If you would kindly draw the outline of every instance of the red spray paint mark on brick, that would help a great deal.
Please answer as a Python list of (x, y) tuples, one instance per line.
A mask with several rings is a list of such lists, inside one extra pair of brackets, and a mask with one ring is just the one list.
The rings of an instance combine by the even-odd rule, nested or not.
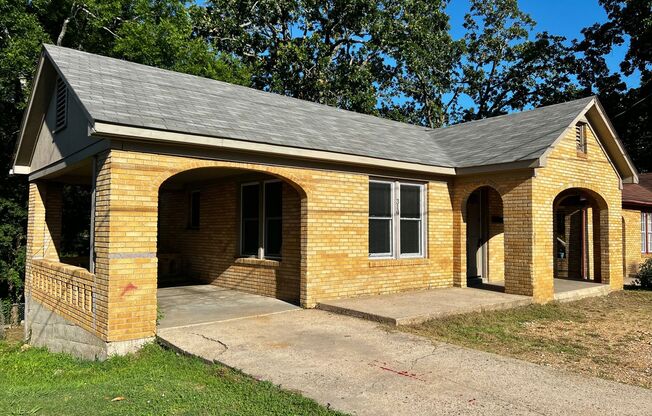
[(127, 284), (129, 285), (124, 286), (120, 296), (123, 297), (128, 293), (132, 291), (137, 289), (137, 286), (132, 283)]

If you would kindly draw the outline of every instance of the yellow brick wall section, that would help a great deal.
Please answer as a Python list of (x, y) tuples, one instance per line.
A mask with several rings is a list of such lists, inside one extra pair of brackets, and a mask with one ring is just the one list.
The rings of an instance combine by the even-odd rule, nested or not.
[(630, 209), (622, 209), (623, 223), (623, 246), (624, 260), (623, 258), (624, 267), (623, 274), (627, 277), (631, 277), (636, 274), (641, 263), (647, 259), (652, 257), (652, 253), (642, 253), (641, 250), (641, 211)]
[[(489, 187), (498, 193), (489, 193), (502, 198), (503, 212), (502, 236), (504, 265), (502, 266), (506, 292), (514, 294), (531, 295), (532, 291), (531, 279), (533, 260), (531, 249), (531, 242), (532, 218), (530, 202), (531, 198), (532, 174), (529, 170), (525, 172), (516, 172), (461, 176), (454, 178), (452, 195), (454, 246), (453, 262), (454, 285), (466, 287), (466, 258), (467, 232), (466, 209), (467, 201), (471, 193), (482, 187)], [(500, 242), (489, 245), (489, 252), (500, 252)], [(490, 264), (490, 268), (499, 266)]]
[(428, 182), (428, 257), (424, 259), (387, 260), (371, 261), (368, 257), (368, 174), (196, 159), (183, 157), (112, 150), (102, 159), (97, 188), (96, 235), (96, 270), (98, 285), (106, 293), (104, 306), (108, 312), (106, 340), (115, 341), (152, 336), (155, 332), (157, 265), (157, 212), (159, 187), (165, 180), (178, 173), (196, 168), (211, 167), (235, 168), (277, 176), (294, 187), (300, 198), (300, 303), (308, 308), (323, 300), (452, 285), (453, 232), (450, 226), (452, 215), (449, 184), (444, 180)]
[(504, 223), (499, 220), (503, 218), (503, 205), (501, 196), (496, 190), (490, 189), (487, 196), (489, 218), (487, 218), (488, 226), (488, 240), (487, 244), (488, 266), (488, 282), (494, 282), (503, 281), (505, 273), (504, 264)]
[[(600, 243), (600, 252), (593, 255), (598, 259), (601, 270), (596, 272), (604, 283), (608, 283), (613, 290), (621, 289), (623, 284), (622, 261), (622, 232), (621, 193), (618, 175), (592, 131), (587, 128), (587, 155), (579, 155), (576, 148), (574, 128), (569, 128), (563, 137), (547, 157), (546, 166), (537, 170), (537, 174), (533, 181), (532, 199), (534, 252), (533, 279), (533, 294), (536, 301), (547, 301), (553, 298), (553, 213), (552, 208), (556, 197), (564, 190), (574, 188), (582, 189), (600, 203), (606, 205), (600, 211), (596, 220), (599, 225)], [(595, 233), (597, 238), (598, 229)]]

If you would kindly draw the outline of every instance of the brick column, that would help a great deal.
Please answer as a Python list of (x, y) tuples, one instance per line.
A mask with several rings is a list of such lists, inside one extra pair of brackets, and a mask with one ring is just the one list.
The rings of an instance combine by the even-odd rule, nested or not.
[(533, 195), (532, 184), (532, 179), (528, 179), (506, 193), (503, 198), (504, 208), (504, 221), (505, 269), (505, 293), (533, 296), (535, 302), (547, 302), (554, 298), (552, 252), (553, 218), (552, 207), (546, 206), (544, 201), (540, 197)]
[(62, 204), (62, 189), (61, 185), (44, 182), (31, 182), (29, 186), (28, 221), (27, 240), (27, 259), (42, 258), (58, 262), (61, 239)]
[(127, 153), (118, 155), (108, 152), (98, 159), (98, 173), (96, 183), (95, 242), (96, 261), (95, 270), (97, 281), (98, 303), (98, 319), (104, 327), (106, 340), (111, 342), (120, 341), (142, 340), (155, 336), (157, 307), (156, 299), (157, 283), (157, 260), (156, 253), (158, 189), (152, 185), (151, 178), (142, 172), (136, 173), (131, 168)]
[(600, 210), (600, 250), (601, 282), (605, 284), (609, 284), (612, 290), (623, 290), (623, 280), (622, 228), (622, 210), (619, 204), (612, 203), (609, 208)]

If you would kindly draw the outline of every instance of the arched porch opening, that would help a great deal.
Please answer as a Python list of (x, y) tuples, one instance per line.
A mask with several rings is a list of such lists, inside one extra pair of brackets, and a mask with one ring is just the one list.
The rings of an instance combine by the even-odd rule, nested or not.
[(182, 286), (196, 284), (205, 284), (278, 299), (298, 305), (301, 301), (302, 285), (302, 206), (305, 202), (305, 193), (293, 182), (266, 172), (234, 167), (200, 167), (180, 172), (168, 178), (160, 185), (158, 193), (157, 252), (158, 264), (158, 287)]
[(554, 279), (584, 281), (599, 283), (603, 283), (603, 272), (603, 257), (602, 247), (608, 247), (607, 235), (608, 227), (607, 205), (604, 199), (595, 192), (580, 188), (572, 188), (560, 192), (556, 197), (553, 203), (553, 245)]
[(465, 202), (466, 222), (466, 270), (467, 286), (477, 286), (483, 284), (494, 284), (503, 282), (505, 278), (505, 265), (503, 206), (503, 201), (499, 192), (491, 186), (482, 186), (471, 192)]

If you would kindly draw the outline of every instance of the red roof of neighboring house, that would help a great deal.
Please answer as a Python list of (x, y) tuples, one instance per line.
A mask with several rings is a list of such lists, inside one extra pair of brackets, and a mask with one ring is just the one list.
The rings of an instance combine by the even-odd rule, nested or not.
[(639, 174), (639, 184), (624, 184), (622, 195), (622, 199), (623, 205), (633, 206), (634, 205), (652, 207), (652, 173), (647, 173), (643, 174)]

